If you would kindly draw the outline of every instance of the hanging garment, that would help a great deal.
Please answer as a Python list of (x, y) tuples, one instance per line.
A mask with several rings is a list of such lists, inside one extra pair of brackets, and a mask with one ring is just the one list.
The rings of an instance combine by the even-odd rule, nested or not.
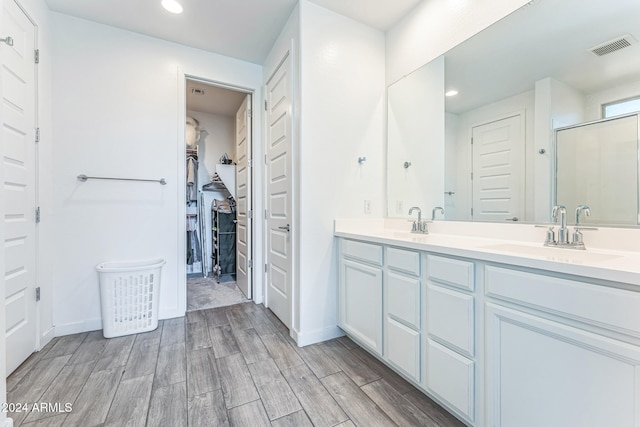
[(191, 242), (190, 246), (192, 247), (192, 255), (193, 263), (201, 262), (202, 258), (200, 244), (198, 237), (197, 231), (194, 229), (191, 233)]
[(194, 261), (194, 252), (191, 244), (192, 238), (192, 231), (188, 230), (187, 231), (187, 236), (186, 255), (186, 259), (187, 265), (193, 265)]
[(199, 123), (194, 117), (186, 116), (186, 145), (187, 149), (193, 149), (197, 147), (198, 140), (200, 139), (200, 134)]
[(196, 229), (196, 218), (187, 217), (187, 232), (186, 251), (187, 265), (192, 265), (202, 260), (202, 253), (201, 248)]
[(186, 189), (186, 194), (187, 204), (197, 200), (197, 169), (198, 165), (197, 158), (193, 156), (189, 156), (187, 159), (186, 170), (187, 174), (186, 181), (187, 186)]

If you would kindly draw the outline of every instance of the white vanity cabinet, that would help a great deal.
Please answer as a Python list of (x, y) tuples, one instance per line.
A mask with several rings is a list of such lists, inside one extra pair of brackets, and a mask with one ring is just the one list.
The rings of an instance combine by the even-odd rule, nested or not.
[(379, 245), (346, 239), (340, 239), (340, 259), (339, 266), (340, 270), (339, 291), (339, 326), (363, 345), (377, 355), (382, 355), (382, 301), (383, 279), (382, 267), (383, 257), (383, 248)]
[[(640, 427), (640, 275), (618, 275), (599, 266), (578, 264), (487, 252), (485, 245), (478, 250), (421, 244), (412, 236), (404, 246), (389, 235), (372, 239), (343, 236), (339, 238), (340, 279), (339, 290), (340, 325), (349, 335), (468, 425), (476, 427), (540, 427), (592, 426)], [(553, 256), (571, 256), (560, 248)], [(587, 262), (590, 258), (574, 256), (579, 262)]]
[(487, 417), (487, 426), (547, 426), (595, 426), (640, 427), (640, 300), (640, 289), (624, 289), (581, 280), (574, 280), (497, 266), (486, 266), (484, 272), (485, 289), (487, 298), (485, 314)]
[(425, 373), (424, 384), (426, 389), (451, 406), (462, 416), (472, 422), (475, 417), (475, 385), (476, 381), (475, 356), (475, 289), (474, 262), (429, 254), (426, 263), (427, 279), (425, 302), (426, 328), (427, 332), (424, 355)]
[(421, 270), (421, 252), (390, 247), (385, 247), (384, 289), (384, 301), (383, 305), (384, 317), (384, 357), (390, 364), (415, 381), (420, 383), (421, 377), (421, 297), (422, 293)]
[(340, 239), (339, 326), (353, 338), (373, 353), (381, 357), (406, 376), (419, 382), (421, 378), (421, 297), (422, 293), (421, 284), (420, 252), (390, 247), (347, 239)]

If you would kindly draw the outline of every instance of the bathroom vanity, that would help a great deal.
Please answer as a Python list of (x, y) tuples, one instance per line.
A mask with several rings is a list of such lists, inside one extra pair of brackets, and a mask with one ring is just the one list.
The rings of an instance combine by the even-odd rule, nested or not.
[[(470, 426), (640, 426), (640, 252), (589, 248), (585, 251), (543, 247), (544, 229), (528, 225), (469, 224), (437, 222), (429, 235), (409, 233), (406, 222), (394, 220), (365, 221), (336, 220), (335, 231), (339, 261), (339, 326), (354, 340)], [(507, 239), (495, 232), (505, 227), (508, 233)], [(474, 233), (459, 233), (466, 228)]]

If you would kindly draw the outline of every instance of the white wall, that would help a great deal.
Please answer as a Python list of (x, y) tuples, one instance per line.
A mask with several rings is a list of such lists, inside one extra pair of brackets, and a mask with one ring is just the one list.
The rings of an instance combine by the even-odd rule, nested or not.
[(413, 11), (387, 32), (386, 39), (386, 80), (388, 84), (394, 82), (444, 53), (453, 47), (527, 3), (530, 0), (424, 0), (415, 7)]
[(205, 113), (191, 110), (187, 110), (187, 114), (199, 121), (201, 133), (201, 136), (198, 142), (198, 158), (199, 162), (198, 177), (198, 183), (199, 187), (211, 181), (212, 175), (216, 172), (215, 167), (219, 162), (220, 157), (225, 153), (235, 161), (235, 121), (234, 117)]
[[(535, 84), (535, 114), (534, 123), (535, 129), (534, 160), (534, 174), (535, 178), (534, 195), (534, 220), (538, 222), (547, 222), (551, 221), (550, 215), (554, 197), (552, 180), (554, 151), (553, 141), (554, 135), (553, 129), (560, 127), (578, 123), (584, 120), (585, 99), (580, 92), (562, 82), (549, 78), (539, 80)], [(544, 155), (539, 153), (540, 149), (545, 151)]]
[[(424, 218), (428, 218), (434, 207), (444, 207), (445, 145), (445, 87), (444, 58), (440, 57), (419, 69), (406, 78), (389, 87), (387, 93), (388, 104), (387, 113), (387, 215), (393, 217), (416, 218), (416, 214), (407, 214), (411, 207), (418, 207), (423, 210)], [(429, 94), (429, 96), (417, 96), (417, 94)], [(405, 167), (406, 162), (411, 164)]]
[[(299, 144), (299, 192), (298, 196), (300, 252), (298, 275), (294, 282), (299, 294), (299, 308), (298, 343), (309, 343), (337, 333), (337, 258), (333, 235), (333, 219), (338, 218), (353, 218), (364, 217), (364, 200), (371, 200), (371, 217), (381, 217), (384, 213), (384, 162), (385, 44), (384, 33), (303, 0), (300, 2), (301, 22), (301, 138)], [(359, 155), (368, 159), (362, 166), (357, 162)]]
[(601, 109), (602, 105), (632, 97), (638, 96), (640, 93), (640, 80), (626, 84), (618, 86), (590, 94), (586, 96), (585, 121), (592, 121), (602, 118), (602, 113)]
[[(458, 115), (451, 113), (445, 113), (445, 137), (444, 170), (444, 192), (452, 192), (455, 194), (444, 194), (444, 200), (445, 218), (451, 220), (465, 219), (467, 217), (462, 210), (466, 205), (466, 197), (464, 205), (460, 206), (458, 191), (459, 183), (464, 183), (468, 178), (460, 174), (470, 167), (467, 157), (458, 155), (458, 146), (459, 122)], [(461, 168), (457, 166), (458, 162), (463, 162)]]
[[(60, 14), (53, 13), (54, 67), (54, 135), (55, 141), (53, 179), (55, 200), (55, 246), (51, 248), (54, 265), (54, 320), (57, 335), (101, 328), (98, 279), (94, 266), (103, 261), (161, 257), (167, 260), (162, 275), (160, 306), (160, 318), (183, 316), (185, 307), (184, 206), (184, 153), (185, 75), (255, 90), (260, 89), (262, 73), (260, 66)], [(84, 183), (75, 180), (81, 173), (97, 176), (131, 177), (157, 179), (166, 178), (167, 186), (151, 183), (89, 181)], [(262, 118), (259, 109), (254, 116), (258, 124)], [(260, 128), (253, 136), (260, 140)]]

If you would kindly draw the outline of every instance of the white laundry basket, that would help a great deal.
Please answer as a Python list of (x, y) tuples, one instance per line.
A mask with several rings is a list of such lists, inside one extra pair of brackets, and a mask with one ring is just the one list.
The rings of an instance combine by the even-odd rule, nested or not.
[(99, 275), (102, 314), (103, 334), (105, 338), (109, 338), (150, 331), (156, 329), (158, 325), (159, 295), (161, 270), (165, 262), (162, 258), (142, 261), (107, 262), (99, 264), (96, 268)]

